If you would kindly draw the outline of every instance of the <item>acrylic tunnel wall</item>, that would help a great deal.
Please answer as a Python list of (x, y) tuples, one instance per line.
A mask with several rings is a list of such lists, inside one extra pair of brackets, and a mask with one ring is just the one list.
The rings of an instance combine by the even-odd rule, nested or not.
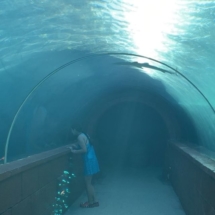
[[(121, 147), (118, 143), (130, 145), (139, 142), (154, 142), (154, 148), (159, 148), (165, 150), (165, 143), (169, 140), (181, 140), (190, 144), (208, 146), (206, 138), (204, 140), (205, 130), (200, 131), (195, 112), (191, 112), (188, 107), (182, 105), (189, 101), (190, 105), (197, 99), (203, 103), (203, 107), (213, 114), (207, 102), (198, 91), (190, 83), (171, 68), (155, 60), (133, 55), (125, 54), (103, 54), (101, 55), (93, 55), (77, 58), (54, 71), (43, 79), (39, 80), (36, 84), (29, 81), (22, 82), (22, 87), (17, 86), (16, 93), (22, 95), (22, 100), (17, 97), (15, 98), (14, 106), (9, 108), (3, 106), (8, 117), (5, 126), (1, 126), (2, 130), (1, 141), (1, 156), (6, 157), (8, 161), (16, 160), (30, 155), (35, 154), (68, 144), (71, 138), (70, 129), (71, 123), (78, 121), (85, 125), (85, 130), (102, 144), (108, 142), (110, 148), (117, 147)], [(208, 123), (208, 129), (211, 125), (205, 120), (201, 120), (201, 125)], [(14, 93), (14, 88), (12, 88), (6, 93)], [(177, 81), (177, 87), (171, 84)], [(13, 98), (7, 94), (6, 99)], [(22, 93), (25, 88), (31, 89)], [(183, 93), (183, 98), (177, 99)], [(213, 149), (213, 145), (210, 145), (209, 149)], [(157, 158), (155, 154), (150, 157)], [(20, 77), (23, 79), (27, 77)]]

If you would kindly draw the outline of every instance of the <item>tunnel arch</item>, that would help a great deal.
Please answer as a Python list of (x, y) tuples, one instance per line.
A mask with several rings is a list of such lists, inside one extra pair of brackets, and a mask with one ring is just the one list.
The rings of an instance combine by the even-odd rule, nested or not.
[[(164, 122), (168, 130), (168, 135), (170, 140), (176, 140), (185, 139), (186, 134), (184, 133), (183, 126), (179, 121), (173, 106), (171, 106), (170, 102), (163, 97), (148, 91), (143, 91), (127, 89), (122, 92), (116, 92), (100, 100), (94, 105), (92, 105), (92, 109), (88, 110), (88, 113), (83, 117), (87, 119), (83, 121), (84, 126), (89, 133), (94, 137), (95, 131), (96, 126), (98, 121), (103, 114), (111, 108), (121, 103), (130, 102), (138, 103), (147, 106), (151, 108), (160, 115)], [(195, 131), (195, 126), (191, 123), (194, 129)]]
[[(127, 102), (131, 102), (147, 106), (151, 108), (161, 117), (164, 122), (168, 132), (168, 137), (167, 141), (173, 140), (186, 142), (191, 143), (198, 144), (198, 138), (196, 133), (195, 126), (190, 118), (186, 114), (183, 110), (178, 110), (176, 112), (176, 107), (171, 105), (171, 103), (163, 97), (159, 95), (157, 95), (152, 92), (127, 89), (119, 92), (116, 92), (96, 102), (84, 117), (83, 123), (86, 130), (92, 137), (96, 136), (96, 128), (99, 121), (102, 116), (110, 109), (119, 104)], [(179, 121), (182, 118), (187, 118), (186, 122)], [(188, 126), (192, 129), (188, 131), (187, 130), (186, 126)], [(193, 132), (194, 136), (188, 136)], [(181, 111), (179, 115), (177, 114)]]
[[(186, 142), (188, 145), (192, 142), (199, 144), (195, 140), (191, 138), (184, 128), (186, 124), (181, 122), (175, 111), (173, 106), (171, 106), (170, 102), (163, 97), (148, 91), (140, 91), (133, 89), (129, 89), (118, 92), (115, 92), (104, 98), (96, 102), (89, 111), (83, 118), (84, 131), (88, 133), (93, 141), (98, 153), (99, 159), (105, 170), (107, 166), (111, 165), (115, 166), (115, 164), (111, 164), (112, 161), (121, 159), (121, 167), (124, 165), (132, 165), (132, 163), (136, 166), (142, 167), (150, 165), (157, 165), (159, 166), (164, 165), (167, 147), (172, 142)], [(112, 140), (107, 136), (101, 137), (102, 131), (104, 131), (101, 121), (104, 121), (104, 116), (108, 114), (112, 109), (116, 109), (120, 105), (124, 105), (126, 103), (133, 103), (136, 105), (142, 106), (143, 111), (148, 108), (152, 110), (152, 114), (158, 119), (157, 124), (152, 130), (157, 139), (152, 138), (143, 140), (139, 145), (132, 141), (130, 145), (133, 145), (133, 147), (128, 146), (128, 143), (120, 144), (120, 131)], [(192, 128), (195, 134), (196, 133), (195, 126), (190, 122)], [(140, 124), (143, 126), (152, 122), (147, 121)], [(118, 123), (116, 118), (114, 118), (112, 123)], [(132, 151), (137, 156), (132, 159)], [(163, 135), (161, 136), (158, 131), (162, 129)], [(137, 145), (140, 150), (134, 151)], [(157, 128), (157, 126), (161, 126), (163, 122), (164, 127)], [(118, 145), (122, 145), (123, 152), (121, 150)], [(107, 130), (113, 130), (110, 126)], [(125, 158), (122, 158), (122, 152)], [(158, 121), (160, 117), (161, 122)], [(149, 117), (153, 118), (150, 114)], [(187, 117), (184, 114), (183, 117)], [(158, 140), (159, 138), (159, 142), (155, 142)], [(126, 161), (127, 157), (129, 161)], [(110, 118), (112, 117), (109, 113)], [(188, 121), (190, 120), (188, 116)]]
[(162, 99), (155, 95), (153, 95), (153, 100), (152, 97), (146, 92), (138, 92), (139, 95), (137, 96), (136, 92), (130, 93), (132, 92), (127, 92), (129, 93), (120, 93), (112, 95), (109, 97), (100, 101), (96, 106), (93, 106), (92, 110), (87, 118), (88, 118), (87, 122), (85, 122), (85, 126), (87, 131), (94, 136), (96, 127), (99, 120), (105, 112), (117, 105), (122, 103), (129, 102), (138, 103), (147, 106), (151, 108), (159, 114), (165, 123), (166, 126), (168, 130), (168, 133), (169, 139), (180, 139), (182, 131), (178, 122), (172, 111), (165, 102), (164, 98), (162, 98)]
[[(94, 54), (85, 56), (71, 61), (63, 65), (55, 70), (49, 74), (38, 83), (32, 90), (24, 100), (23, 102), (18, 109), (15, 115), (11, 124), (11, 126), (8, 133), (5, 149), (5, 162), (7, 162), (7, 157), (8, 145), (10, 140), (10, 136), (17, 117), (18, 116), (20, 111), (25, 104), (26, 102), (37, 89), (51, 77), (63, 69), (74, 63), (79, 62), (90, 57), (99, 57), (113, 55), (119, 55), (132, 56), (144, 58), (161, 64), (161, 65), (173, 70), (177, 73), (178, 72), (171, 67), (166, 64), (150, 58), (144, 56), (132, 54), (124, 53), (105, 53), (103, 54)], [(154, 108), (160, 113), (166, 123), (170, 133), (171, 138), (175, 139), (176, 138), (181, 135), (176, 134), (180, 132), (179, 131), (176, 127), (178, 126), (171, 126), (171, 119), (169, 119), (166, 115), (164, 111), (163, 112), (159, 112), (161, 111), (157, 109), (156, 108), (156, 105), (151, 104), (148, 100), (147, 106), (148, 105)], [(134, 101), (137, 102), (137, 100)]]

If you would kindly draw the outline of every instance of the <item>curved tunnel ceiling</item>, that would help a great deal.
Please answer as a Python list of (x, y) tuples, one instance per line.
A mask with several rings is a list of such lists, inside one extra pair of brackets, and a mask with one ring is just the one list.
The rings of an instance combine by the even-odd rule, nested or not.
[[(166, 0), (161, 2), (153, 1), (140, 1), (136, 0), (131, 3), (127, 0), (115, 1), (73, 1), (36, 1), (13, 1), (13, 3), (3, 0), (0, 11), (2, 19), (1, 24), (0, 52), (1, 56), (0, 65), (1, 84), (2, 92), (0, 96), (2, 104), (1, 116), (2, 120), (1, 130), (2, 138), (0, 142), (4, 143), (12, 120), (16, 112), (23, 100), (37, 83), (52, 71), (70, 61), (91, 53), (114, 52), (124, 52), (144, 55), (166, 63), (177, 70), (194, 83), (206, 97), (214, 108), (215, 102), (214, 96), (215, 90), (213, 86), (215, 78), (214, 69), (215, 65), (213, 51), (215, 47), (214, 13), (215, 1), (194, 1)], [(78, 99), (78, 91), (82, 96), (78, 107), (79, 111), (84, 103), (94, 99), (110, 90), (132, 87), (140, 88), (144, 86), (144, 89), (162, 96), (174, 105), (182, 107), (192, 119), (199, 134), (201, 144), (215, 150), (214, 138), (215, 126), (215, 116), (209, 105), (196, 89), (179, 75), (167, 73), (148, 68), (138, 68), (127, 62), (149, 63), (148, 60), (136, 57), (121, 56), (104, 56), (100, 58), (88, 58), (70, 65), (62, 70), (45, 82), (35, 94), (35, 101), (39, 100), (41, 103), (47, 100), (54, 105), (53, 97), (59, 95), (65, 95), (61, 102), (68, 103), (69, 93), (72, 98)], [(152, 65), (158, 67), (157, 62)]]

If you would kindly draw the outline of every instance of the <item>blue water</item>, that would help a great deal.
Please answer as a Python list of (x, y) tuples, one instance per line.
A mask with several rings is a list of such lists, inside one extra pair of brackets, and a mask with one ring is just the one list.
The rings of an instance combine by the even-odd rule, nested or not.
[[(142, 70), (158, 83), (162, 83), (163, 92), (159, 90), (162, 85), (156, 84), (155, 89), (168, 99), (167, 94), (174, 98), (174, 103), (183, 108), (190, 117), (195, 125), (201, 145), (211, 150), (215, 150), (214, 134), (215, 130), (215, 114), (212, 110), (215, 106), (214, 89), (215, 69), (215, 1), (179, 0), (166, 0), (162, 2), (137, 0), (133, 1), (125, 0), (100, 1), (76, 0), (72, 1), (48, 0), (35, 1), (16, 0), (10, 1), (2, 0), (0, 4), (0, 84), (1, 90), (0, 97), (1, 105), (0, 118), (0, 156), (4, 156), (4, 147), (13, 118), (21, 104), (33, 87), (49, 73), (69, 61), (90, 53), (119, 52), (138, 54), (154, 58), (171, 66), (187, 77), (204, 95), (212, 106), (212, 109), (206, 100), (192, 85), (179, 75), (171, 75), (156, 71)], [(38, 103), (44, 106), (45, 102), (62, 110), (56, 114), (54, 107), (49, 115), (55, 118), (48, 126), (52, 126), (52, 133), (63, 135), (57, 143), (47, 144), (46, 150), (61, 145), (65, 130), (68, 129), (69, 123), (64, 123), (65, 128), (60, 129), (56, 122), (62, 123), (66, 121), (69, 113), (67, 109), (68, 93), (54, 101), (55, 95), (65, 92), (72, 82), (71, 100), (77, 96), (76, 91), (79, 87), (79, 83), (94, 75), (95, 79), (94, 85), (84, 86), (83, 92), (91, 92), (88, 96), (92, 101), (99, 93), (94, 86), (99, 86), (99, 76), (107, 69), (106, 65), (115, 61), (107, 57), (103, 57), (98, 60), (94, 59), (85, 59), (64, 69), (64, 72), (50, 79), (49, 84), (40, 87), (26, 103), (19, 115), (17, 123), (14, 127), (16, 135), (11, 137), (10, 142), (17, 142), (11, 145), (11, 150), (16, 148), (21, 154), (22, 149), (29, 140), (29, 128), (28, 121), (36, 111), (41, 111), (45, 119), (47, 114), (45, 109), (39, 110), (36, 107)], [(72, 110), (71, 119), (80, 113), (86, 102), (83, 98), (78, 98), (78, 102), (71, 105)], [(146, 61), (137, 57), (127, 57), (123, 56), (113, 56), (123, 60), (129, 60), (141, 62)], [(50, 134), (46, 133), (47, 142), (51, 142)], [(38, 152), (42, 150), (32, 152), (29, 148), (29, 153)]]

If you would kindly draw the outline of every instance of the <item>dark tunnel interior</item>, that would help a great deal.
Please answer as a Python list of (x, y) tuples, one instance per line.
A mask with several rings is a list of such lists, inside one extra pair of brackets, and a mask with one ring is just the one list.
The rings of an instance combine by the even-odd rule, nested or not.
[(168, 138), (168, 132), (165, 123), (156, 111), (145, 105), (138, 103), (133, 103), (122, 103), (114, 106), (104, 113), (99, 120), (96, 129), (96, 134), (100, 143), (98, 147), (98, 151), (101, 158), (102, 165), (108, 165), (113, 166), (124, 165), (125, 168), (129, 166), (132, 167), (141, 167), (155, 165), (161, 165), (163, 160), (166, 146), (166, 141)]
[[(165, 159), (167, 144), (172, 140), (181, 140), (190, 143), (198, 144), (198, 138), (192, 122), (183, 110), (177, 107), (172, 106), (167, 100), (159, 96), (149, 92), (139, 92), (130, 90), (126, 90), (119, 93), (121, 100), (117, 100), (118, 97), (116, 92), (108, 101), (100, 104), (96, 109), (93, 105), (94, 112), (91, 116), (92, 120), (88, 120), (86, 124), (86, 130), (92, 137), (101, 166), (104, 171), (110, 169), (133, 169), (156, 168), (163, 169), (165, 164)], [(139, 95), (138, 99), (133, 99), (137, 94)], [(146, 99), (150, 96), (150, 100)], [(154, 104), (160, 104), (157, 106)]]

